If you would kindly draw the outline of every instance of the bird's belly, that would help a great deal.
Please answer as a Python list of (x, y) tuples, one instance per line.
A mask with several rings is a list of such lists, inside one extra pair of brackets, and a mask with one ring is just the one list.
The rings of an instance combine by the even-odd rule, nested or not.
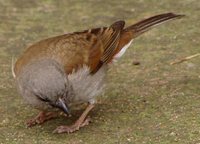
[(74, 94), (73, 98), (71, 98), (71, 103), (80, 103), (84, 102), (95, 103), (96, 97), (102, 93), (104, 89), (105, 85), (105, 79), (107, 68), (107, 66), (103, 66), (99, 71), (92, 75), (90, 73), (89, 67), (85, 66), (84, 67), (80, 69), (76, 72), (71, 73), (73, 74), (68, 75), (69, 80), (71, 83), (73, 88)]

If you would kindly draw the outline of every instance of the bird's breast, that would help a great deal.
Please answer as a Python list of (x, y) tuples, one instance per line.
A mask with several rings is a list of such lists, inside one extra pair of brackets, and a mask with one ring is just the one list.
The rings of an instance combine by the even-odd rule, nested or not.
[(99, 71), (94, 74), (90, 74), (90, 70), (89, 67), (85, 66), (84, 66), (75, 72), (72, 72), (69, 76), (68, 74), (68, 78), (72, 85), (74, 93), (75, 93), (74, 97), (72, 99), (72, 103), (77, 103), (86, 102), (95, 103), (96, 97), (102, 93), (104, 89), (105, 85), (106, 74), (107, 70), (107, 66), (103, 66)]

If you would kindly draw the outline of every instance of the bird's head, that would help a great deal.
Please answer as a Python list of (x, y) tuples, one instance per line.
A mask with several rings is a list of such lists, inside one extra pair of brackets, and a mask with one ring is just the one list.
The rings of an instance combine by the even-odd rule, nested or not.
[(29, 64), (23, 68), (19, 75), (16, 78), (19, 91), (28, 104), (29, 104), (41, 110), (48, 111), (50, 111), (54, 109), (59, 109), (63, 111), (64, 113), (69, 114), (69, 111), (68, 104), (72, 95), (72, 88), (68, 80), (63, 68), (59, 63), (54, 60), (50, 59), (47, 59), (43, 60), (38, 60)]

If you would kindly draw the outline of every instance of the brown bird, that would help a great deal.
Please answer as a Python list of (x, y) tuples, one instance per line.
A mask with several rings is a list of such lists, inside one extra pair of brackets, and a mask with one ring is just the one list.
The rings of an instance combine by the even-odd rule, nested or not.
[(71, 133), (88, 124), (89, 122), (88, 114), (94, 106), (97, 97), (103, 90), (105, 82), (105, 78), (108, 68), (108, 64), (118, 60), (130, 45), (133, 39), (155, 26), (164, 22), (178, 18), (180, 18), (184, 15), (179, 15), (171, 13), (166, 13), (157, 15), (141, 21), (125, 28), (125, 21), (118, 21), (112, 24), (111, 26), (91, 29), (80, 32), (76, 32), (54, 37), (39, 41), (28, 48), (17, 61), (13, 69), (13, 75), (15, 78), (20, 93), (27, 103), (41, 111), (36, 117), (28, 121), (26, 125), (31, 126), (42, 123), (45, 121), (57, 116), (56, 111), (61, 110), (67, 114), (71, 114), (69, 109), (72, 105), (82, 103), (88, 103), (88, 106), (75, 123), (70, 126), (60, 126), (55, 129), (53, 133), (65, 133), (63, 132)]

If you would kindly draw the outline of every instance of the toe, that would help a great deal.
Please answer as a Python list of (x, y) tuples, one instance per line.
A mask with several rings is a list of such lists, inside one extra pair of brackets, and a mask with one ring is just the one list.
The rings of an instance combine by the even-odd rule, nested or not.
[(69, 133), (70, 132), (70, 128), (67, 126), (60, 126), (56, 128), (53, 132), (54, 133), (59, 133), (57, 134), (64, 133)]
[(59, 133), (57, 134), (64, 133), (69, 133), (67, 134), (72, 133), (79, 130), (80, 128), (85, 126), (89, 124), (91, 120), (90, 118), (86, 118), (88, 119), (84, 119), (86, 120), (82, 123), (81, 124), (77, 123), (70, 126), (60, 126), (56, 128), (53, 132), (54, 133)]

